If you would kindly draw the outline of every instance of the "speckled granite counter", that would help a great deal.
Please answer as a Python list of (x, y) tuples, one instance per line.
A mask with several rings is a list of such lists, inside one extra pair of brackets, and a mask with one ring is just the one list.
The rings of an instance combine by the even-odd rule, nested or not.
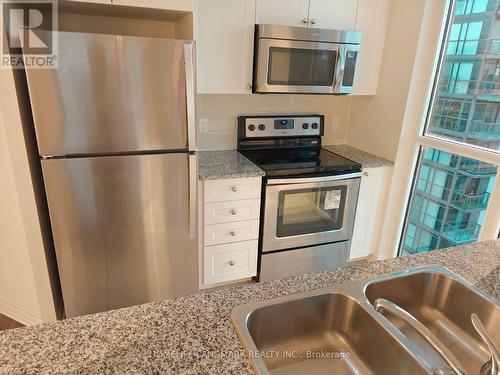
[(383, 158), (376, 155), (371, 154), (348, 145), (323, 145), (322, 147), (327, 150), (335, 153), (339, 155), (359, 163), (362, 165), (362, 168), (368, 168), (381, 167), (392, 166), (395, 164), (391, 161)]
[(199, 179), (204, 180), (209, 180), (231, 178), (255, 177), (264, 176), (265, 172), (238, 152), (231, 150), (225, 150), (221, 151), (203, 151), (199, 152), (198, 165), (198, 171)]
[(0, 332), (0, 374), (40, 373), (45, 374), (98, 374), (109, 373), (132, 374), (158, 373), (173, 374), (252, 374), (253, 372), (230, 320), (230, 312), (233, 306), (343, 283), (372, 276), (430, 264), (438, 264), (446, 267), (498, 297), (500, 293), (500, 241), (490, 241), (457, 248), (363, 264), (355, 264), (329, 272), (316, 273), (227, 289), (91, 315), (59, 322)]

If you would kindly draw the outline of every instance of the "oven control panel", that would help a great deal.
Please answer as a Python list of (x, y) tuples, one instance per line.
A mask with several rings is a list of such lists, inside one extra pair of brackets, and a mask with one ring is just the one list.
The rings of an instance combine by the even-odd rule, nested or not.
[(320, 115), (311, 115), (309, 116), (288, 116), (266, 117), (247, 117), (245, 116), (239, 117), (239, 138), (257, 138), (282, 137), (322, 136), (324, 127), (324, 116)]

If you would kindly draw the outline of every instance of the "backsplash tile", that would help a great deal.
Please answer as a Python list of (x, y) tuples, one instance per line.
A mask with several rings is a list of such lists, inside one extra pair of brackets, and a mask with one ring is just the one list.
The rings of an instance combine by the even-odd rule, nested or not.
[[(307, 95), (210, 95), (198, 95), (198, 119), (209, 119), (209, 133), (199, 133), (198, 144), (199, 150), (220, 150), (236, 148), (237, 126), (237, 116), (243, 115), (321, 114), (325, 115), (325, 135), (323, 140), (324, 144), (342, 144), (346, 142), (351, 100), (349, 96)], [(332, 121), (338, 117), (338, 129), (332, 129)]]

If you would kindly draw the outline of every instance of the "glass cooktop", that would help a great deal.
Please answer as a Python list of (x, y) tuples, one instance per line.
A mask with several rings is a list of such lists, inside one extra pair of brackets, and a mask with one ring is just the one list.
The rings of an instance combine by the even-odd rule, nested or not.
[(256, 164), (265, 171), (268, 176), (285, 176), (308, 175), (330, 175), (343, 174), (353, 172), (358, 172), (362, 169), (360, 164), (338, 155), (323, 149), (282, 149), (280, 150), (264, 150), (240, 151), (243, 155)]

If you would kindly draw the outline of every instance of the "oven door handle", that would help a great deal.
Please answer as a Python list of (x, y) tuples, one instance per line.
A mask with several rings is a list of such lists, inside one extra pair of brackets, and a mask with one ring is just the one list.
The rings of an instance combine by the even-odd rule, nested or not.
[(323, 182), (344, 180), (349, 179), (361, 177), (361, 172), (357, 172), (355, 173), (351, 173), (347, 174), (330, 176), (320, 177), (300, 178), (296, 178), (270, 179), (267, 181), (267, 185), (280, 185), (289, 184), (310, 183)]

